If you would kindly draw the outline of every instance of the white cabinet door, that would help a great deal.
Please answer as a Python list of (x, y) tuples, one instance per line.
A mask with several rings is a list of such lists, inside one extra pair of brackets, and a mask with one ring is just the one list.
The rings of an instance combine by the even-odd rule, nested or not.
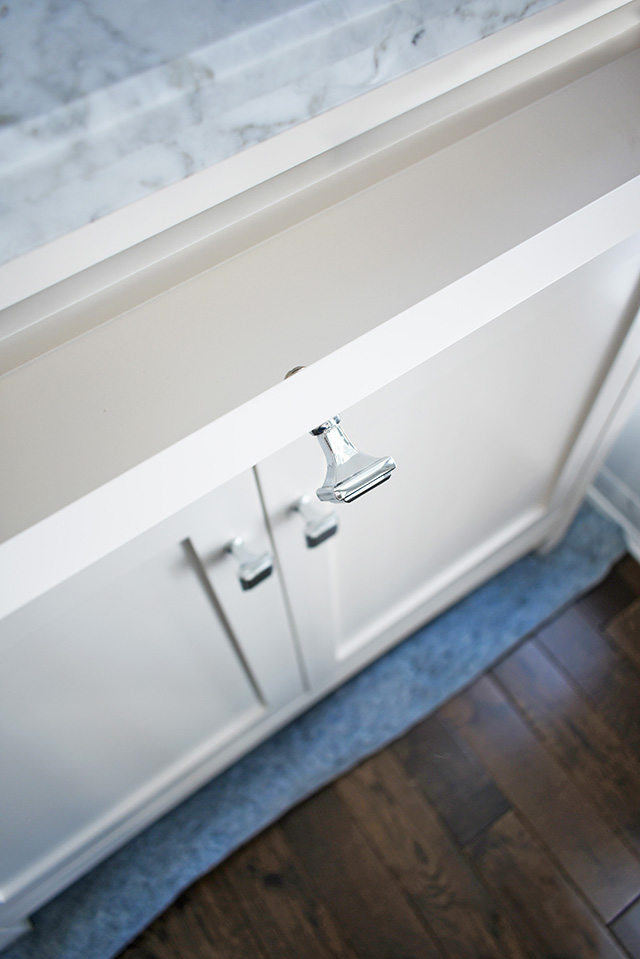
[[(340, 531), (313, 550), (306, 548), (301, 518), (289, 509), (299, 496), (311, 494), (323, 483), (326, 467), (317, 439), (307, 435), (259, 465), (258, 474), (295, 622), (313, 685), (343, 677), (456, 597), (455, 584), (485, 564), (484, 578), (496, 570), (486, 563), (551, 512), (558, 477), (630, 321), (640, 269), (640, 241), (636, 238), (581, 268), (350, 409), (341, 411), (343, 427), (357, 447), (376, 456), (393, 455), (398, 465), (390, 480), (351, 504), (335, 506)], [(315, 502), (321, 513), (331, 507)]]
[(270, 548), (253, 474), (248, 472), (4, 622), (1, 627), (0, 672), (0, 896), (7, 902), (90, 849), (108, 848), (120, 829), (124, 836), (132, 822), (138, 827), (216, 770), (216, 755), (228, 762), (241, 737), (303, 691), (277, 573), (247, 592), (240, 588), (235, 561), (223, 548), (237, 534), (258, 552)]

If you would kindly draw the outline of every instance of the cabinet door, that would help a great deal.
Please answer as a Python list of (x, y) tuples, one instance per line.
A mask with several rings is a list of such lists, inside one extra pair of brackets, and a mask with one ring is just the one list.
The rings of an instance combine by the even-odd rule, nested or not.
[[(306, 548), (301, 518), (289, 508), (301, 495), (314, 495), (327, 470), (317, 439), (307, 435), (259, 465), (258, 473), (296, 625), (313, 684), (349, 673), (445, 604), (436, 600), (544, 517), (552, 501), (554, 486), (631, 319), (640, 269), (640, 242), (636, 239), (588, 264), (350, 409), (334, 411), (343, 414), (342, 425), (357, 447), (376, 456), (393, 455), (398, 465), (390, 480), (349, 505), (335, 505), (339, 533), (312, 549)], [(318, 510), (327, 512), (331, 507), (316, 502)]]
[(2, 834), (0, 892), (6, 901), (95, 844), (108, 847), (112, 837), (134, 819), (138, 827), (214, 771), (220, 756), (228, 763), (242, 737), (303, 691), (277, 574), (248, 591), (240, 589), (236, 564), (223, 548), (237, 534), (259, 552), (269, 547), (254, 477), (249, 472), (7, 620), (0, 632), (0, 827)]

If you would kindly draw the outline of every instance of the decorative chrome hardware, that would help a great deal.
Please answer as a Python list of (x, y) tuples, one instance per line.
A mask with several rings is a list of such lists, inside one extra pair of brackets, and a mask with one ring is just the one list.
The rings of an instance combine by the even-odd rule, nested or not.
[[(353, 445), (340, 425), (341, 420), (339, 415), (335, 415), (312, 430), (311, 434), (318, 438), (327, 462), (327, 472), (323, 486), (316, 491), (317, 497), (324, 502), (350, 502), (389, 479), (392, 472), (397, 466), (392, 456), (377, 458), (361, 452)], [(285, 380), (304, 370), (305, 366), (296, 366), (285, 375)]]
[(316, 492), (319, 500), (329, 502), (350, 502), (389, 479), (392, 471), (397, 467), (392, 457), (377, 458), (361, 452), (353, 445), (340, 425), (340, 417), (336, 415), (310, 432), (319, 439), (327, 462), (327, 472), (324, 483)]
[(252, 589), (265, 579), (270, 576), (273, 571), (273, 559), (270, 553), (254, 554), (247, 548), (243, 538), (239, 536), (233, 539), (226, 547), (226, 551), (232, 554), (239, 564), (238, 576), (240, 584), (243, 590)]
[(338, 529), (338, 520), (334, 511), (327, 513), (314, 504), (309, 496), (305, 495), (296, 501), (290, 509), (300, 514), (305, 523), (304, 530), (306, 544), (308, 548), (313, 548), (319, 545), (337, 533)]

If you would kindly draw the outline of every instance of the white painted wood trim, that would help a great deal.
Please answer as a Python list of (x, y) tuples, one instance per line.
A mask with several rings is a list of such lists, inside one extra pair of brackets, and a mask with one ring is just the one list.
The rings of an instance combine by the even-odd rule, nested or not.
[(607, 499), (618, 512), (625, 517), (630, 527), (637, 531), (636, 535), (640, 538), (640, 497), (637, 491), (630, 488), (624, 480), (606, 464), (600, 471), (593, 486), (601, 496)]
[[(597, 508), (621, 527), (629, 551), (640, 563), (640, 523), (636, 521), (636, 517), (640, 517), (640, 504), (632, 491), (605, 467), (588, 490), (588, 498)], [(626, 507), (630, 503), (634, 504), (631, 512)]]
[(22, 936), (31, 931), (32, 927), (29, 919), (22, 919), (8, 926), (0, 926), (0, 950), (5, 948)]
[[(640, 25), (640, 4), (635, 0), (563, 0), (565, 1), (410, 73), (194, 175), (0, 266), (0, 310), (4, 310), (74, 276), (78, 281), (59, 295), (57, 310), (90, 294), (99, 282), (106, 286), (141, 268), (142, 253), (136, 264), (114, 264), (112, 257), (160, 234), (165, 234), (152, 256), (157, 260), (191, 244), (211, 232), (210, 224), (190, 222), (186, 233), (172, 233), (172, 229), (227, 201), (375, 128), (430, 101), (538, 50), (542, 56), (532, 67), (538, 73)], [(32, 308), (3, 318), (0, 337), (12, 334), (39, 318)], [(82, 272), (101, 264), (100, 277), (81, 277)], [(493, 91), (484, 91), (485, 97), (504, 88), (498, 77)], [(588, 37), (580, 35), (580, 30), (593, 25)], [(552, 44), (565, 38), (567, 42), (558, 50)]]
[[(179, 762), (141, 789), (131, 793), (123, 803), (112, 809), (101, 820), (93, 822), (83, 830), (75, 832), (70, 840), (59, 847), (47, 858), (39, 859), (31, 869), (22, 871), (14, 883), (2, 885), (2, 897), (10, 908), (31, 890), (47, 882), (49, 877), (56, 877), (56, 892), (61, 888), (60, 875), (66, 875), (69, 866), (75, 871), (75, 865), (85, 849), (91, 849), (96, 862), (102, 859), (113, 849), (113, 832), (127, 823), (127, 838), (139, 831), (143, 826), (159, 817), (168, 808), (165, 795), (179, 795), (182, 799), (194, 790), (183, 788), (184, 781), (191, 783), (205, 763), (208, 769), (213, 765), (213, 775), (222, 769), (219, 757), (230, 750), (236, 759), (240, 753), (235, 743), (244, 741), (248, 732), (257, 731), (256, 739), (263, 739), (262, 733), (268, 714), (259, 703), (252, 710), (230, 725), (224, 733), (215, 735), (201, 745), (182, 756)], [(26, 911), (31, 912), (35, 906), (30, 903)], [(198, 784), (207, 781), (198, 776)]]
[(633, 320), (622, 345), (614, 361), (553, 488), (548, 505), (549, 512), (557, 516), (557, 522), (551, 536), (542, 548), (543, 552), (550, 550), (560, 543), (615, 440), (620, 433), (631, 411), (640, 399), (640, 309)]
[(152, 527), (299, 437), (335, 412), (342, 411), (640, 230), (640, 180), (638, 176), (326, 357), (293, 378), (278, 385), (9, 540), (0, 546), (0, 617), (5, 616)]

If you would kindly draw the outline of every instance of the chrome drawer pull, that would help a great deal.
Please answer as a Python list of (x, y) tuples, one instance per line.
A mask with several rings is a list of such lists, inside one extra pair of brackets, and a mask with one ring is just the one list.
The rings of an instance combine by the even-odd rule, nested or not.
[(323, 486), (316, 491), (319, 500), (329, 502), (350, 502), (389, 479), (392, 471), (397, 467), (392, 457), (377, 458), (361, 452), (353, 445), (340, 425), (340, 417), (336, 415), (310, 432), (317, 436), (327, 461), (327, 472)]
[(338, 521), (335, 512), (326, 513), (315, 505), (309, 496), (305, 495), (294, 503), (291, 509), (299, 513), (305, 523), (304, 531), (307, 548), (313, 548), (319, 545), (337, 533), (338, 529)]
[[(327, 462), (327, 472), (323, 486), (316, 491), (317, 497), (323, 502), (350, 502), (389, 479), (392, 471), (397, 467), (392, 456), (377, 458), (361, 452), (353, 445), (340, 425), (340, 415), (335, 415), (312, 430), (311, 434), (318, 438)], [(286, 374), (285, 380), (304, 370), (305, 366), (296, 366)]]
[(270, 576), (273, 571), (273, 557), (267, 552), (259, 555), (251, 552), (246, 546), (243, 537), (237, 536), (226, 547), (226, 551), (232, 554), (239, 564), (238, 576), (240, 584), (243, 590), (252, 589), (265, 579)]

